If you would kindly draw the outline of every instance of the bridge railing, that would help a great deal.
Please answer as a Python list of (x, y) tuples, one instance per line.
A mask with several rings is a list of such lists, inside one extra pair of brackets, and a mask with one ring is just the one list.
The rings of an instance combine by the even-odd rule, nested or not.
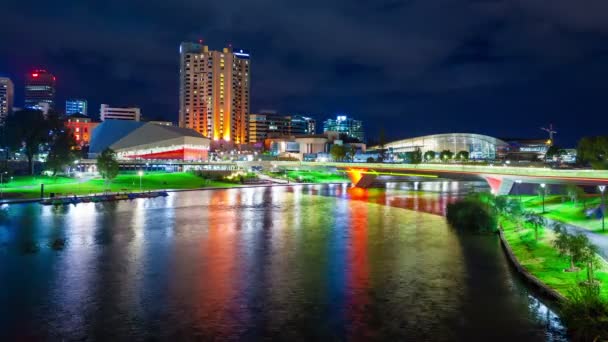
[(535, 167), (492, 166), (485, 165), (445, 164), (419, 164), (365, 163), (343, 163), (321, 162), (299, 162), (301, 166), (313, 165), (346, 168), (365, 168), (369, 169), (400, 170), (414, 170), (437, 171), (490, 174), (537, 177), (564, 177), (585, 178), (608, 179), (608, 170), (582, 170), (578, 169), (574, 170), (569, 169), (565, 170)]

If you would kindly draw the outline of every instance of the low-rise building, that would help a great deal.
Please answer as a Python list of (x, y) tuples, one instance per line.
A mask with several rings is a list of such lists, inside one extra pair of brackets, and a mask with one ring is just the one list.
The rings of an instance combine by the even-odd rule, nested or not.
[(141, 117), (141, 112), (140, 108), (136, 107), (111, 107), (107, 104), (101, 104), (100, 111), (100, 121), (113, 120), (121, 120), (136, 121), (140, 121)]
[(92, 133), (95, 128), (99, 123), (93, 122), (91, 118), (85, 115), (81, 114), (74, 114), (69, 116), (68, 116), (65, 122), (65, 127), (71, 131), (75, 139), (80, 146), (85, 146), (90, 144), (90, 138)]

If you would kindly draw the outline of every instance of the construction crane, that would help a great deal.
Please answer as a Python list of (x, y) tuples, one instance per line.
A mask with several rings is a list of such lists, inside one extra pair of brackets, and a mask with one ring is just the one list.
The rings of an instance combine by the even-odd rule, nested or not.
[(552, 145), (554, 141), (553, 135), (558, 133), (555, 131), (552, 124), (550, 124), (548, 128), (542, 127), (540, 129), (549, 133), (549, 145)]

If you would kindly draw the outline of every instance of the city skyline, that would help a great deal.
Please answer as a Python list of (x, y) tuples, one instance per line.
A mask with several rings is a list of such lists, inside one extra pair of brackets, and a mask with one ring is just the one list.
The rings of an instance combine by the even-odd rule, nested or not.
[[(106, 8), (90, 11), (80, 5), (57, 13), (62, 4), (40, 2), (38, 13), (31, 15), (27, 4), (13, 3), (5, 8), (8, 30), (0, 34), (5, 44), (0, 49), (0, 72), (21, 86), (24, 73), (37, 66), (51, 70), (58, 76), (57, 91), (59, 104), (68, 97), (87, 98), (91, 108), (98, 108), (101, 103), (136, 104), (152, 116), (176, 121), (179, 99), (177, 94), (179, 61), (177, 47), (181, 41), (203, 39), (209, 46), (223, 46), (228, 43), (251, 50), (256, 68), (252, 75), (251, 112), (264, 108), (274, 108), (281, 112), (320, 113), (348, 113), (370, 123), (368, 132), (375, 135), (384, 125), (388, 139), (454, 131), (477, 132), (497, 136), (545, 137), (540, 127), (553, 123), (559, 132), (556, 138), (558, 144), (573, 146), (582, 135), (600, 135), (604, 129), (595, 123), (607, 112), (603, 99), (607, 87), (605, 75), (608, 71), (600, 38), (608, 29), (598, 13), (607, 13), (603, 4), (582, 7), (564, 3), (552, 10), (530, 4), (471, 4), (455, 7), (448, 18), (433, 5), (420, 2), (378, 2), (374, 4), (311, 3), (296, 16), (283, 4), (276, 8), (277, 15), (270, 16), (265, 5), (243, 3), (241, 12), (235, 12), (232, 6), (216, 4), (176, 4), (168, 10), (159, 2), (151, 1), (135, 22), (128, 11), (133, 5), (120, 6), (115, 9), (125, 12), (100, 29), (91, 27), (90, 22), (102, 22)], [(17, 18), (33, 15), (31, 26), (19, 25)], [(16, 104), (23, 101), (22, 87), (16, 87)], [(58, 37), (60, 33), (66, 38), (52, 44), (46, 37)], [(318, 29), (318, 21), (330, 24), (327, 31)], [(379, 18), (373, 22), (368, 21), (369, 14)], [(573, 124), (573, 118), (585, 118)]]

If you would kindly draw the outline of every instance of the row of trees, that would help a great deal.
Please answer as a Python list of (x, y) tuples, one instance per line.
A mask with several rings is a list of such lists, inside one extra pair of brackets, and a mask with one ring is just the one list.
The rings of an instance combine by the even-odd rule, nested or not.
[(427, 151), (423, 154), (420, 149), (421, 148), (417, 148), (413, 151), (407, 152), (399, 154), (399, 157), (407, 163), (414, 164), (418, 164), (424, 161), (433, 161), (438, 159), (441, 161), (447, 161), (451, 160), (466, 161), (469, 159), (469, 152), (465, 151), (460, 151), (455, 154), (455, 153), (449, 150), (444, 150), (440, 152), (431, 151)]
[[(567, 300), (560, 306), (561, 316), (574, 340), (580, 341), (603, 340), (608, 337), (608, 302), (601, 295), (601, 288), (595, 273), (601, 263), (598, 253), (598, 248), (592, 244), (586, 235), (578, 232), (572, 232), (563, 223), (555, 222), (551, 226), (555, 233), (555, 238), (550, 242), (560, 256), (568, 259), (568, 266), (563, 267), (565, 272), (578, 272), (585, 271), (584, 281), (580, 281), (577, 275), (575, 285), (570, 288)], [(515, 230), (530, 229), (534, 230), (534, 239), (530, 241), (524, 234), (522, 238), (530, 250), (536, 249), (540, 231), (549, 225), (547, 220), (540, 214), (525, 210), (520, 200), (515, 199), (504, 196), (494, 196), (489, 193), (474, 193), (462, 200), (453, 204), (448, 205), (447, 220), (455, 229), (477, 232), (491, 232), (497, 229), (498, 217), (503, 216), (516, 223)], [(581, 187), (568, 187), (567, 194), (574, 203), (583, 196), (584, 192)]]
[(352, 161), (356, 152), (356, 148), (354, 146), (333, 144), (330, 150), (330, 156), (331, 154), (333, 160), (336, 161)]
[[(554, 222), (552, 228), (556, 234), (556, 238), (553, 242), (553, 245), (561, 255), (568, 258), (570, 262), (570, 268), (565, 271), (575, 272), (580, 269), (576, 266), (585, 265), (587, 268), (587, 281), (591, 284), (594, 280), (594, 270), (597, 268), (598, 262), (597, 256), (598, 248), (590, 242), (586, 235), (579, 233), (570, 233), (565, 226), (565, 225), (559, 222)], [(538, 241), (539, 235), (539, 231), (548, 225), (547, 220), (540, 214), (524, 210), (520, 201), (503, 196), (488, 196), (497, 213), (516, 222), (518, 229), (522, 229), (525, 223), (534, 230), (534, 235), (535, 241)]]
[(40, 111), (27, 109), (15, 112), (7, 117), (3, 130), (3, 142), (6, 152), (5, 158), (8, 161), (10, 154), (16, 152), (23, 153), (27, 159), (28, 163), (28, 168), (33, 175), (34, 171), (34, 159), (36, 155), (43, 153), (47, 153), (47, 157), (46, 161), (47, 167), (55, 175), (63, 168), (73, 162), (77, 157), (75, 150), (77, 144), (72, 134), (64, 126), (64, 121), (57, 113), (52, 111), (45, 115)]

